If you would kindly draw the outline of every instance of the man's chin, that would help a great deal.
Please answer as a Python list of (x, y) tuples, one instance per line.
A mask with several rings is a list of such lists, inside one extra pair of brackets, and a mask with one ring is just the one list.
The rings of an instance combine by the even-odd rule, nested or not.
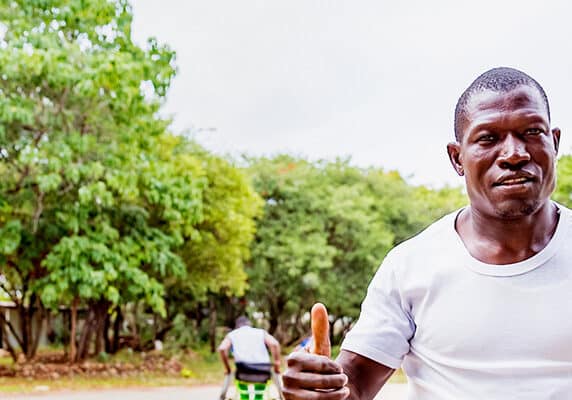
[(533, 214), (541, 208), (541, 202), (537, 200), (508, 200), (495, 203), (494, 206), (495, 213), (499, 218), (506, 219), (517, 219), (529, 216)]

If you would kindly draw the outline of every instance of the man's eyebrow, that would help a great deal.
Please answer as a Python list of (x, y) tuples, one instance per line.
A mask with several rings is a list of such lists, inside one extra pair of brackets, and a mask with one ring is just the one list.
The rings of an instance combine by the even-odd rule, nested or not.
[(549, 121), (541, 115), (537, 113), (531, 113), (529, 114), (522, 116), (530, 121), (527, 121), (527, 123), (535, 122), (539, 122), (549, 125)]
[[(534, 123), (543, 123), (547, 128), (551, 125), (546, 118), (541, 115), (537, 113), (530, 113), (522, 116), (522, 118), (526, 120), (521, 123), (517, 125), (522, 126)], [(497, 123), (495, 119), (491, 118), (490, 120), (485, 120), (473, 125), (474, 124), (469, 124), (467, 131), (469, 133), (477, 132), (485, 130), (496, 127)]]
[(469, 124), (467, 131), (468, 134), (474, 134), (479, 132), (483, 130), (489, 130), (490, 125), (494, 125), (494, 121), (485, 121), (472, 125), (474, 124)]

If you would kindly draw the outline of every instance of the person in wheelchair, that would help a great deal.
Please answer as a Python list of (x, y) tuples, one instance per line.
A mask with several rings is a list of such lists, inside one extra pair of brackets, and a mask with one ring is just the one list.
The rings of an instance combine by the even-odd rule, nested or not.
[[(219, 400), (224, 400), (232, 379), (232, 371), (229, 358), (231, 350), (233, 355), (236, 369), (234, 377), (236, 381), (239, 392), (246, 392), (248, 383), (254, 383), (255, 399), (262, 399), (268, 381), (272, 378), (279, 391), (282, 387), (279, 379), (280, 369), (280, 344), (275, 338), (263, 329), (253, 328), (249, 319), (242, 315), (235, 321), (235, 329), (227, 334), (219, 346), (218, 350), (225, 368), (225, 379)], [(272, 362), (269, 355), (269, 350), (272, 356)]]

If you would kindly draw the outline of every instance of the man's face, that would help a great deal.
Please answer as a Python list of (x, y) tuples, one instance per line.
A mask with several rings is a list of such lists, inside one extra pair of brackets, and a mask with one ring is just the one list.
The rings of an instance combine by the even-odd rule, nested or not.
[(462, 127), (462, 136), (459, 144), (449, 144), (448, 149), (451, 160), (458, 173), (465, 176), (467, 190), (472, 208), (484, 215), (503, 218), (517, 218), (535, 213), (548, 199), (555, 187), (555, 162), (560, 132), (557, 128), (550, 130), (548, 114), (541, 95), (536, 88), (526, 85), (522, 85), (506, 93), (489, 90), (474, 94), (467, 105), (467, 119)]

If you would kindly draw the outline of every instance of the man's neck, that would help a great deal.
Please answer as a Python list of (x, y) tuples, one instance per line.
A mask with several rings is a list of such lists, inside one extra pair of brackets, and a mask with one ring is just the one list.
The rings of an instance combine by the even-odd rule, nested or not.
[(541, 251), (548, 243), (554, 234), (558, 221), (558, 209), (554, 203), (548, 201), (538, 210), (532, 214), (521, 218), (513, 219), (495, 218), (481, 214), (476, 210), (470, 207), (462, 211), (456, 222), (456, 229), (470, 254), (476, 259), (489, 264), (512, 264), (529, 258)]

